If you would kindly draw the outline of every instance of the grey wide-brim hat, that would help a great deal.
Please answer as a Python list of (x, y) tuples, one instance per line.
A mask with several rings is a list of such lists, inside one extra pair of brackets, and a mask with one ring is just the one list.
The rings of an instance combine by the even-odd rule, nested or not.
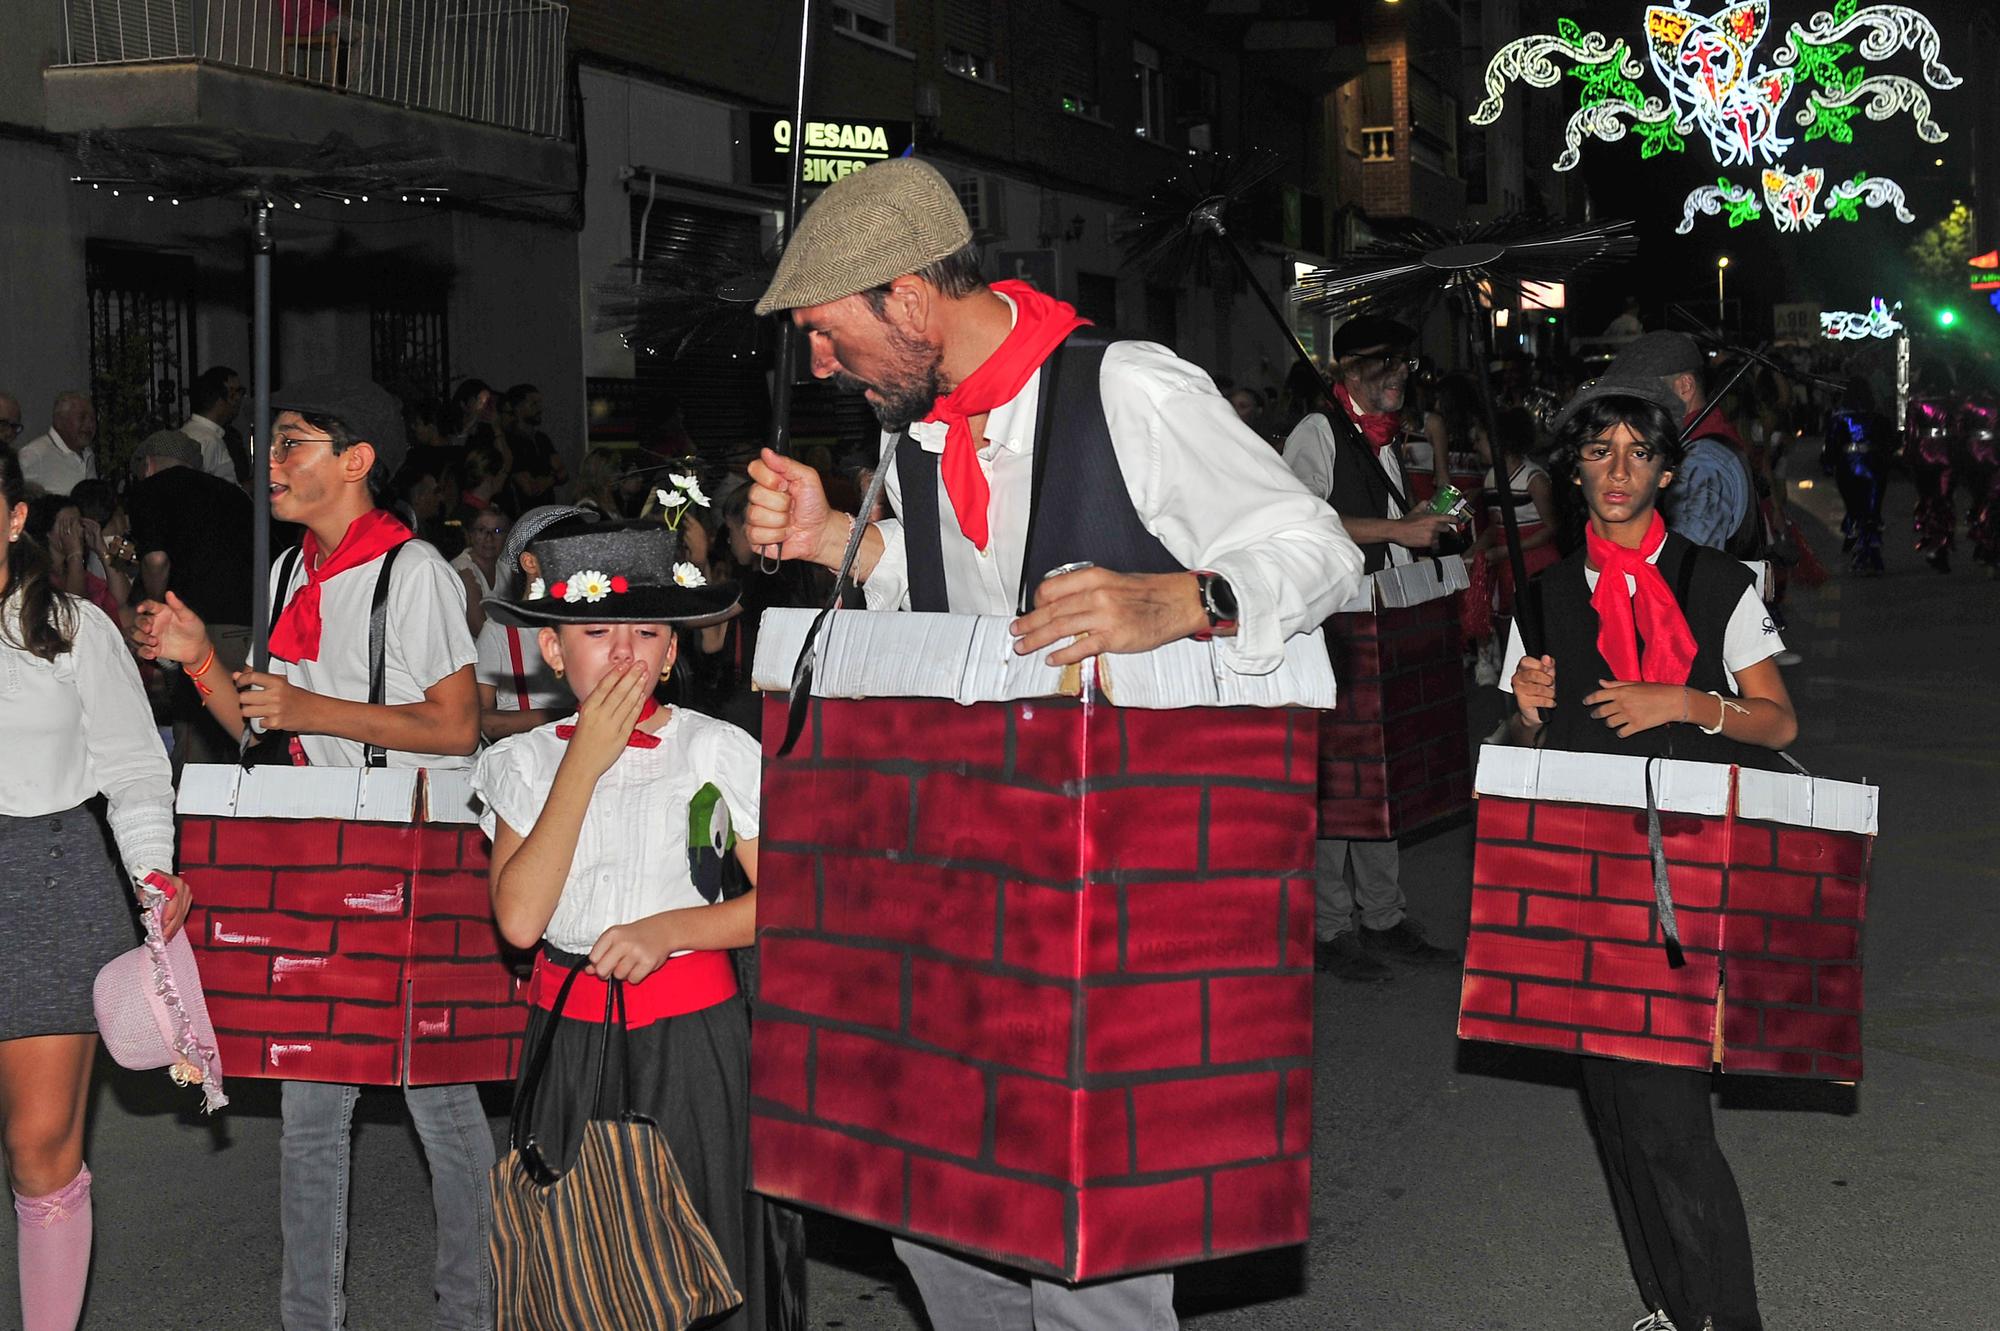
[(1565, 403), (1552, 424), (1551, 433), (1560, 433), (1580, 409), (1592, 402), (1609, 397), (1637, 398), (1661, 407), (1677, 427), (1687, 413), (1682, 401), (1658, 374), (1625, 375), (1617, 373), (1615, 366), (1599, 378), (1586, 383)]
[(952, 186), (934, 167), (912, 158), (897, 158), (872, 165), (837, 180), (808, 208), (784, 250), (773, 279), (755, 307), (757, 315), (825, 304), (887, 283), (966, 247), (972, 240), (971, 226)]
[(692, 583), (683, 579), (700, 575), (681, 560), (681, 535), (658, 521), (635, 520), (570, 528), (528, 544), (543, 573), (520, 597), (487, 597), (483, 604), (498, 607), (524, 623), (550, 625), (566, 623), (655, 623), (680, 624), (716, 620), (739, 603), (737, 583)]

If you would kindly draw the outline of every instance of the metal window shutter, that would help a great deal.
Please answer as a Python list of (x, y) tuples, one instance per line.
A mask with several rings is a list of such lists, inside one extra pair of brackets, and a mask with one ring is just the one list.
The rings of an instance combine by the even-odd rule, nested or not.
[(860, 17), (880, 23), (889, 28), (891, 32), (895, 32), (895, 0), (837, 0), (838, 6), (850, 11)]
[(939, 8), (939, 28), (942, 45), (982, 56), (994, 56), (992, 36), (992, 10), (985, 0), (941, 0)]
[[(764, 436), (768, 414), (767, 364), (754, 334), (739, 336), (721, 334), (693, 339), (678, 355), (636, 353), (636, 378), (650, 393), (669, 395), (682, 409), (685, 428), (703, 456), (717, 458), (746, 456)], [(735, 267), (754, 262), (759, 250), (760, 225), (758, 216), (679, 201), (658, 200), (646, 220), (643, 260), (697, 269)], [(635, 249), (647, 199), (636, 195), (630, 202)]]

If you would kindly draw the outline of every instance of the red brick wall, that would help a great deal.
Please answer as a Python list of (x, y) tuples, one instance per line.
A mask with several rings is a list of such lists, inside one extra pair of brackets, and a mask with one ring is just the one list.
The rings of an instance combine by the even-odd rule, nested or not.
[(1670, 970), (1661, 947), (1643, 810), (1486, 797), (1481, 798), (1459, 1035), (1696, 1068), (1711, 1066), (1719, 987), (1724, 987), (1722, 1069), (1854, 1080), (1861, 1076), (1861, 939), (1872, 837), (1724, 818), (1663, 813), (1662, 827), (1687, 965)]
[(180, 864), (196, 895), (187, 925), (227, 1075), (352, 1083), (422, 1085), (512, 1078), (527, 1014), (493, 924), (486, 883), (487, 847), (477, 826), (184, 817), (180, 821)]
[(752, 1069), (754, 1185), (761, 1191), (1027, 1269), (1079, 1280), (1303, 1241), (1308, 1227), (1315, 725), (1312, 713), (1243, 709), (1137, 712), (1056, 699), (966, 707), (937, 700), (818, 701), (793, 757), (776, 758), (784, 702), (768, 702), (759, 902), (761, 988)]
[(1472, 767), (1456, 597), (1447, 596), (1407, 609), (1333, 616), (1324, 625), (1340, 689), (1337, 708), (1321, 714), (1319, 796), (1320, 836), (1387, 840), (1464, 809), (1471, 799)]

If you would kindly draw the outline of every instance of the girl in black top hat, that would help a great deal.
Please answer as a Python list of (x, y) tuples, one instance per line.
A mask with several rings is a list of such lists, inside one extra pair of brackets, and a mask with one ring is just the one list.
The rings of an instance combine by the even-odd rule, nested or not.
[[(1602, 379), (1580, 391), (1556, 422), (1556, 457), (1588, 509), (1586, 545), (1530, 583), (1545, 637), (1541, 656), (1526, 657), (1515, 627), (1504, 677), (1517, 702), (1516, 741), (1572, 751), (1641, 754), (1772, 769), (1798, 729), (1775, 656), (1783, 647), (1744, 564), (1667, 532), (1655, 509), (1682, 456), (1679, 404), (1654, 377), (1626, 382)], [(1711, 1106), (1712, 1072), (1584, 1055), (1583, 1083), (1631, 1264), (1650, 1313), (1633, 1331), (1761, 1331), (1747, 1224), (1737, 1185), (1715, 1137)]]

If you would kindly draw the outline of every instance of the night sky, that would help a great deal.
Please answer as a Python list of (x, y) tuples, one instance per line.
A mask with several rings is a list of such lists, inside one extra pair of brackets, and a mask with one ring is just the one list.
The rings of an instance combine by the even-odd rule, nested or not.
[[(1894, 300), (1905, 292), (1905, 246), (1960, 199), (1972, 200), (1974, 97), (1993, 95), (1994, 62), (1969, 36), (1969, 15), (1986, 0), (1930, 0), (1921, 6), (1941, 31), (1943, 62), (1965, 81), (1955, 90), (1930, 90), (1935, 118), (1952, 136), (1937, 146), (1921, 141), (1907, 112), (1878, 123), (1857, 115), (1852, 144), (1803, 140), (1803, 128), (1789, 124), (1791, 113), (1804, 104), (1804, 91), (1795, 90), (1786, 108), (1787, 133), (1796, 138), (1783, 163), (1793, 172), (1806, 165), (1825, 167), (1829, 185), (1863, 171), (1901, 183), (1916, 221), (1904, 226), (1888, 208), (1862, 209), (1859, 222), (1826, 221), (1814, 232), (1779, 233), (1766, 215), (1731, 230), (1726, 215), (1697, 217), (1692, 235), (1675, 235), (1687, 191), (1722, 176), (1756, 187), (1758, 171), (1740, 165), (1723, 171), (1698, 135), (1688, 136), (1685, 151), (1642, 160), (1636, 135), (1612, 144), (1586, 139), (1577, 171), (1590, 192), (1595, 217), (1633, 217), (1641, 234), (1640, 258), (1619, 274), (1598, 279), (1577, 293), (1573, 333), (1594, 334), (1616, 311), (1625, 292), (1640, 295), (1648, 323), (1656, 326), (1667, 301), (1695, 299), (1714, 311), (1716, 256), (1729, 254), (1728, 297), (1743, 302), (1740, 316), (1753, 340), (1771, 336), (1770, 307), (1777, 302), (1809, 301), (1828, 309), (1865, 310), (1874, 294)], [(1609, 38), (1625, 36), (1644, 64), (1644, 4), (1636, 0), (1588, 0), (1558, 9)], [(1784, 42), (1784, 29), (1830, 6), (1814, 0), (1773, 0), (1771, 22), (1752, 64), (1766, 65)], [(1863, 61), (1869, 72), (1920, 77), (1921, 62), (1912, 50), (1887, 60)], [(1543, 90), (1511, 85), (1506, 115), (1518, 114), (1517, 97), (1563, 97), (1574, 106), (1576, 80), (1564, 79), (1567, 86)], [(1960, 305), (1960, 315), (1981, 314), (2000, 332), (2000, 315), (1974, 295)], [(1530, 160), (1551, 161), (1563, 146), (1559, 140), (1529, 144)], [(1987, 171), (2000, 169), (2000, 154), (1990, 142), (1981, 154)], [(1689, 8), (1697, 14), (1723, 9), (1725, 0), (1696, 0)], [(1665, 94), (1650, 68), (1638, 84), (1648, 93)]]

